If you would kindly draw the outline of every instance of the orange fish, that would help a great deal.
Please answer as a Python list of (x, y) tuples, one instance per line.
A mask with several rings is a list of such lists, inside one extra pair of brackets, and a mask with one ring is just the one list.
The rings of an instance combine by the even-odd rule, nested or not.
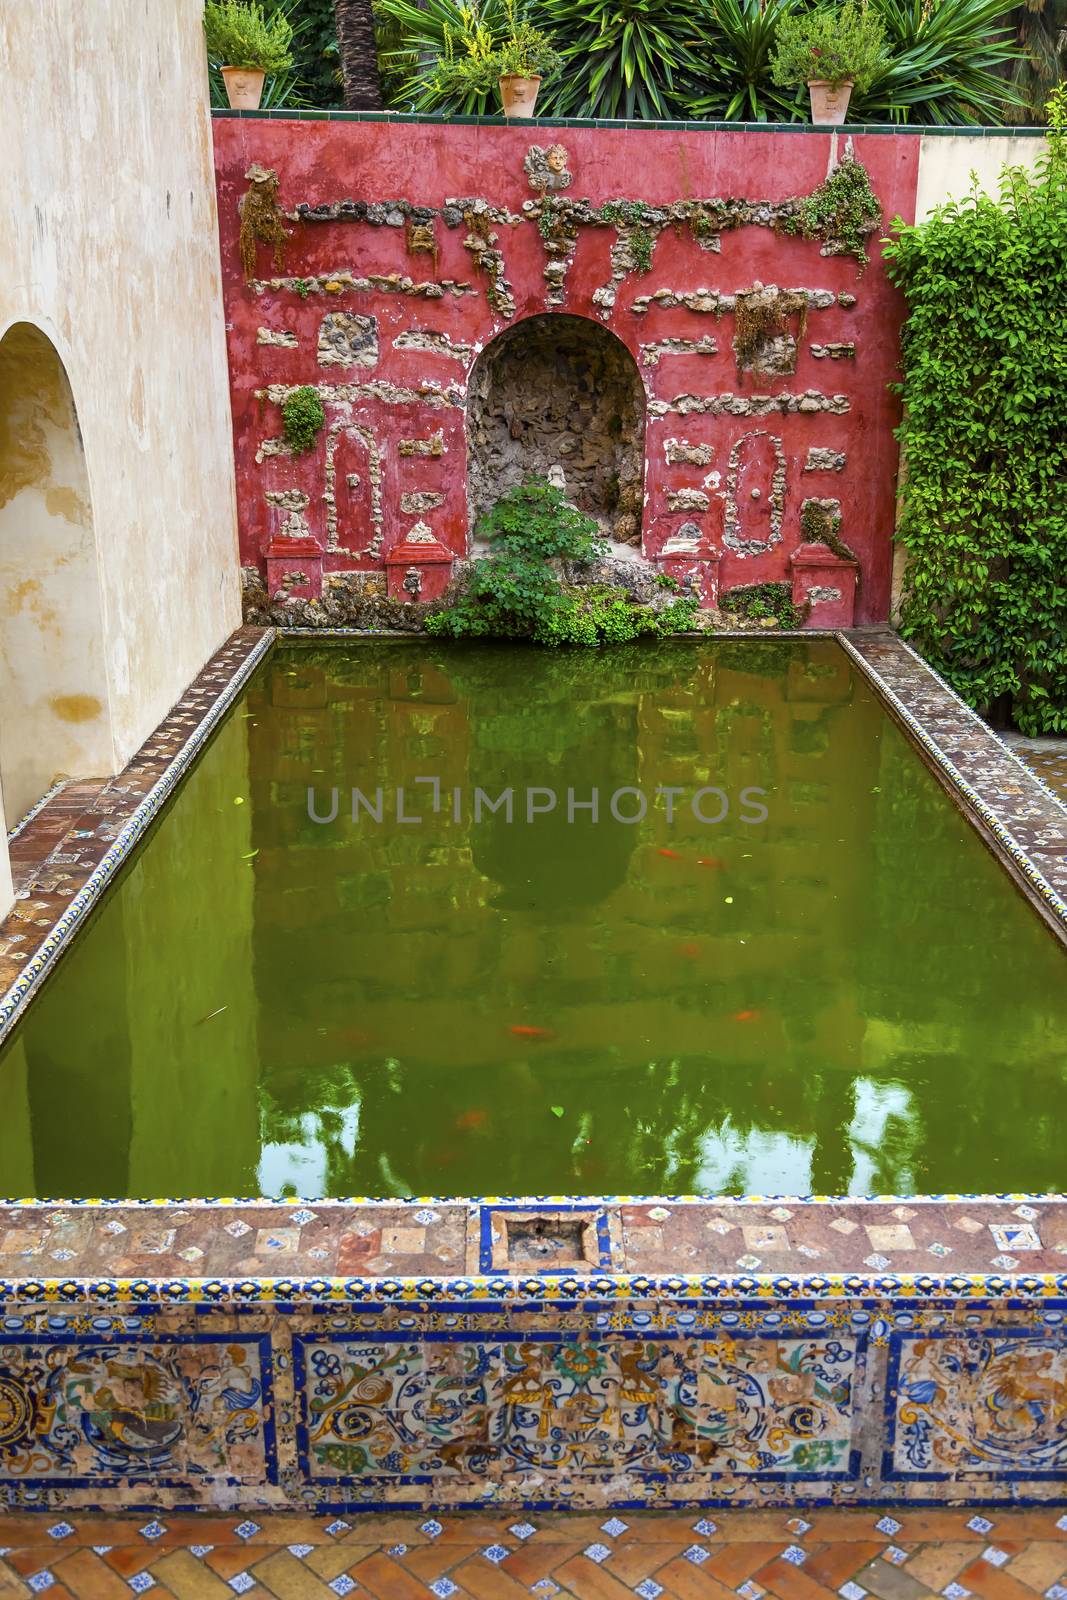
[(720, 858), (698, 858), (697, 864), (702, 867), (719, 870), (723, 868), (725, 864)]
[(681, 944), (678, 952), (688, 959), (695, 960), (701, 955), (701, 949), (700, 945), (694, 942)]
[(754, 1009), (741, 1010), (734, 1014), (732, 1018), (735, 1022), (749, 1022), (757, 1019), (759, 1015), (758, 1011)]
[(335, 1029), (332, 1037), (337, 1041), (355, 1048), (360, 1048), (369, 1043), (369, 1035), (363, 1030), (354, 1027)]
[(676, 860), (681, 858), (678, 852), (668, 848), (659, 848), (656, 853), (661, 856)]
[(530, 1025), (516, 1024), (510, 1026), (509, 1031), (515, 1037), (534, 1040), (547, 1040), (553, 1037), (552, 1030)]
[(455, 1128), (460, 1131), (471, 1131), (482, 1127), (488, 1119), (488, 1113), (483, 1109), (469, 1109), (458, 1116), (455, 1120)]

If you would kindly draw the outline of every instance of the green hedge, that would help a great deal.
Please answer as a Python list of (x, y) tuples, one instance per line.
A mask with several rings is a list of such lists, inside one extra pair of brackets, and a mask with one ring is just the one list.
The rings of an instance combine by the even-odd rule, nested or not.
[(1067, 733), (1067, 133), (1052, 133), (1050, 154), (1034, 173), (1012, 168), (1003, 174), (999, 201), (977, 192), (961, 203), (948, 203), (918, 226), (896, 225), (896, 238), (886, 249), (888, 271), (907, 297), (908, 315), (903, 334), (902, 515), (897, 533), (907, 552), (900, 629), (966, 700), (984, 714), (1010, 719), (1025, 733)]

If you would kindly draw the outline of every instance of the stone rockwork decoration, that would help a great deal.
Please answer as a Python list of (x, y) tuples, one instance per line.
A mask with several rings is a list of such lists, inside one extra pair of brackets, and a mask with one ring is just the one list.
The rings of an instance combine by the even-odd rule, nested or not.
[[(300, 622), (307, 608), (357, 591), (396, 608), (427, 602), (469, 554), (476, 516), (525, 471), (551, 476), (600, 526), (619, 554), (686, 577), (712, 607), (720, 586), (804, 582), (814, 626), (837, 590), (835, 621), (877, 622), (888, 615), (895, 472), (894, 338), (902, 306), (882, 273), (875, 231), (866, 240), (873, 259), (864, 270), (829, 237), (791, 234), (802, 198), (822, 185), (832, 151), (824, 134), (568, 128), (562, 141), (532, 145), (522, 128), (394, 123), (222, 119), (215, 129), (242, 551), (251, 593)], [(913, 215), (918, 146), (908, 135), (853, 136), (843, 154), (864, 164), (884, 215)], [(831, 474), (849, 557), (848, 572), (813, 568), (800, 513), (818, 473)], [(280, 404), (305, 383), (318, 390), (328, 420), (313, 451), (296, 458), (282, 440)], [(421, 520), (435, 543), (414, 545), (409, 530)], [(271, 572), (303, 576), (272, 589)], [(298, 509), (283, 498), (292, 490), (307, 498)]]

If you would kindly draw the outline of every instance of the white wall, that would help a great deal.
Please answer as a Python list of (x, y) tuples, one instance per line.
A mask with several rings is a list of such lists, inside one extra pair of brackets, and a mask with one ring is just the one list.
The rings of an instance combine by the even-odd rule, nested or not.
[(240, 618), (231, 433), (201, 0), (18, 0), (0, 5), (0, 51), (5, 89), (0, 98), (0, 336), (16, 322), (29, 322), (48, 335), (67, 373), (83, 439), (100, 579), (105, 674), (115, 766), (129, 758)]
[(1039, 135), (1002, 136), (988, 137), (965, 133), (958, 135), (924, 134), (921, 139), (916, 201), (916, 221), (923, 221), (936, 206), (949, 199), (961, 199), (971, 191), (975, 174), (980, 189), (993, 196), (998, 193), (1000, 174), (1005, 166), (1033, 166), (1046, 148), (1044, 139)]

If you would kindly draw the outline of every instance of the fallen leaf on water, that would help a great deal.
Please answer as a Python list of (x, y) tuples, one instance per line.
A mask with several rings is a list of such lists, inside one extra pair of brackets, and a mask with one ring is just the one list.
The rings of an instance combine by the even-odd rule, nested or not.
[(235, 797), (233, 803), (236, 805), (240, 805), (244, 804), (244, 797), (239, 796)]
[(259, 854), (259, 848), (257, 848), (248, 853), (242, 855), (241, 860), (250, 860)]
[(195, 1025), (198, 1026), (218, 1015), (228, 1009), (227, 1005), (223, 1005), (199, 1019)]
[(555, 1105), (550, 1108), (553, 1115), (554, 1115), (558, 1118), (562, 1118), (565, 1113), (564, 1107)]

